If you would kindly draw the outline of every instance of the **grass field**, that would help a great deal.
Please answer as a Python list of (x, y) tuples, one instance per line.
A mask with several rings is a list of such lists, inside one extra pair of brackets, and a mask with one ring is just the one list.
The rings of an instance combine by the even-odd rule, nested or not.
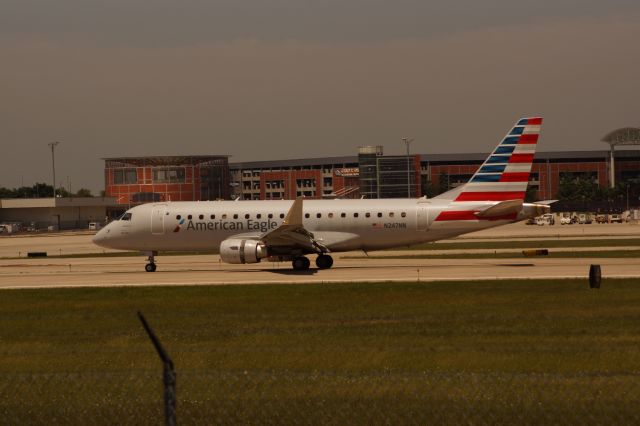
[[(427, 253), (409, 254), (394, 254), (391, 250), (386, 254), (382, 255), (378, 254), (371, 256), (352, 255), (342, 257), (345, 259), (443, 259), (503, 259), (526, 258), (532, 257), (524, 254), (523, 251), (503, 252), (482, 252), (460, 253), (449, 253), (431, 254)], [(557, 249), (549, 251), (548, 255), (541, 256), (547, 258), (630, 258), (636, 259), (640, 258), (640, 250), (605, 250), (565, 251)]]
[(141, 309), (175, 361), (178, 377), (178, 420), (185, 424), (238, 423), (370, 424), (375, 423), (475, 423), (577, 423), (588, 424), (640, 422), (640, 279), (636, 280), (604, 280), (600, 290), (589, 290), (585, 280), (367, 284), (168, 287), (2, 291), (0, 301), (0, 411), (4, 424), (41, 423), (158, 424), (162, 418), (161, 366), (134, 313)]

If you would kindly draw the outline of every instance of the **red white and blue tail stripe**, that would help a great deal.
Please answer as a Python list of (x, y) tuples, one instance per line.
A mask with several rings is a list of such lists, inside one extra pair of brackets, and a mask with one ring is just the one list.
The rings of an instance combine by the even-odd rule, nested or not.
[(436, 197), (442, 199), (449, 199), (455, 202), (483, 202), (515, 200), (524, 200), (533, 160), (543, 118), (537, 117), (521, 119), (517, 122), (469, 181), (462, 186)]

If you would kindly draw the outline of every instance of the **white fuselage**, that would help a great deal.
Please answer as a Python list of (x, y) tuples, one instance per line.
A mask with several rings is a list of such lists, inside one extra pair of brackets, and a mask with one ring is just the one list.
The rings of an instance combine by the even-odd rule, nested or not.
[[(218, 251), (221, 242), (231, 237), (245, 236), (255, 238), (280, 226), (293, 201), (289, 200), (273, 201), (226, 201), (149, 203), (129, 209), (130, 220), (117, 220), (104, 227), (93, 239), (96, 244), (114, 249), (144, 251)], [(304, 228), (313, 233), (316, 240), (333, 252), (356, 250), (373, 250), (404, 246), (447, 238), (520, 220), (526, 217), (524, 210), (512, 219), (435, 221), (441, 212), (450, 208), (451, 200), (421, 199), (408, 199), (304, 200)], [(468, 210), (483, 210), (497, 203), (490, 201), (468, 203)]]

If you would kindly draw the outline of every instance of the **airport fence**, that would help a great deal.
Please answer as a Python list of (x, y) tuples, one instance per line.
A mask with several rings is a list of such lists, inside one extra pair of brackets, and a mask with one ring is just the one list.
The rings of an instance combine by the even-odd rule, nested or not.
[[(406, 373), (398, 371), (374, 371), (368, 372), (255, 370), (249, 371), (177, 370), (177, 423), (185, 424), (504, 424), (640, 424), (640, 374), (585, 374), (440, 372)], [(0, 374), (0, 423), (9, 425), (42, 424), (160, 424), (164, 422), (163, 389), (160, 370), (138, 370), (125, 372), (77, 372)]]

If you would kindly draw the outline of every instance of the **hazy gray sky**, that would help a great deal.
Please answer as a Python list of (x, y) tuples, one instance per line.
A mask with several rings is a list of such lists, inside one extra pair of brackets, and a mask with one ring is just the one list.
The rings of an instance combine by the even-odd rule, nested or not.
[(540, 114), (546, 118), (539, 150), (605, 149), (599, 138), (616, 127), (640, 125), (640, 46), (640, 3), (636, 0), (565, 0), (526, 2), (511, 0), (464, 0), (452, 1), (244, 0), (211, 1), (197, 0), (56, 0), (1, 0), (0, 13), (0, 186), (12, 187), (51, 179), (49, 141), (58, 140), (57, 175), (62, 183), (70, 176), (74, 190), (83, 185), (97, 191), (103, 187), (103, 165), (99, 157), (144, 155), (230, 154), (233, 161), (243, 161), (356, 154), (357, 145), (384, 144), (386, 153), (402, 153), (401, 137), (415, 137), (413, 150), (421, 153), (488, 152), (517, 117)]

